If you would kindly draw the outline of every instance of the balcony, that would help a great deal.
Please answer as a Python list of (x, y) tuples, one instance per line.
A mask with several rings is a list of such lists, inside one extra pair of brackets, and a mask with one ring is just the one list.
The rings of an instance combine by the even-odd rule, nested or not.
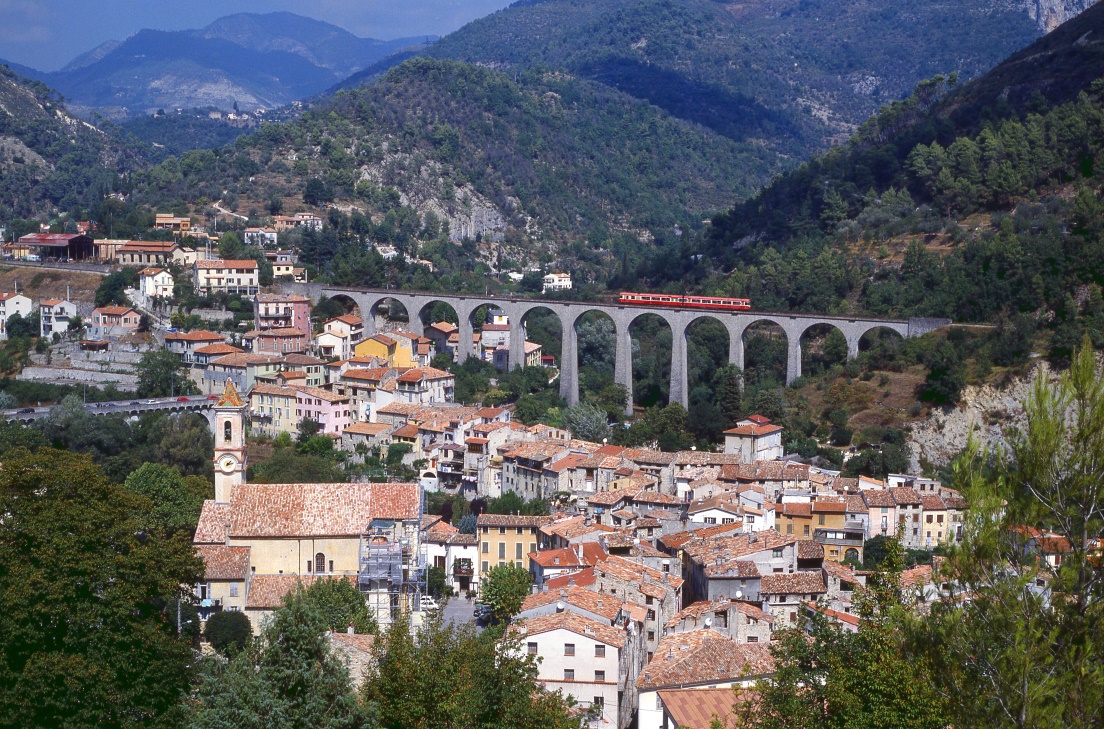
[(817, 528), (814, 532), (813, 538), (817, 543), (837, 546), (862, 548), (865, 540), (865, 535), (863, 531), (859, 530), (854, 531), (846, 529), (821, 529)]

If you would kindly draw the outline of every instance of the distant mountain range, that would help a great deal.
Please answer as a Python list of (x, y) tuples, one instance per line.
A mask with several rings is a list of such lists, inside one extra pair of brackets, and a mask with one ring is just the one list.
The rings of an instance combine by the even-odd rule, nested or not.
[(62, 93), (75, 113), (87, 115), (93, 112), (115, 119), (167, 109), (213, 106), (227, 111), (236, 105), (243, 111), (279, 106), (314, 95), (394, 53), (423, 45), (434, 38), (420, 37), (384, 41), (358, 37), (334, 25), (282, 11), (268, 14), (238, 14), (222, 18), (201, 29), (175, 32), (143, 30), (123, 41), (110, 41), (78, 56), (58, 72), (40, 72), (15, 64), (8, 64), (15, 72), (43, 82)]

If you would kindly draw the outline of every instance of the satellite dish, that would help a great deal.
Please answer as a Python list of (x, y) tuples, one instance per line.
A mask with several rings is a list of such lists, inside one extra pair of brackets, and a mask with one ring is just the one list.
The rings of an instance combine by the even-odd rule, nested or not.
[(738, 600), (742, 598), (743, 596), (742, 591), (738, 590), (737, 590), (735, 594), (736, 599)]
[(711, 627), (713, 623), (713, 619), (711, 618), (707, 618), (704, 623), (706, 628), (710, 628)]
[(561, 601), (557, 603), (556, 608), (558, 613), (559, 612), (563, 612), (565, 608), (565, 604)]

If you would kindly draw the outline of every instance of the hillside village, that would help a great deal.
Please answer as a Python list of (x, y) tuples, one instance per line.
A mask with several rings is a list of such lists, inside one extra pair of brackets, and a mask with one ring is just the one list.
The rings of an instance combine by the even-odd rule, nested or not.
[[(919, 474), (848, 478), (784, 450), (782, 427), (757, 414), (730, 427), (714, 451), (631, 448), (577, 439), (567, 429), (518, 423), (507, 406), (466, 406), (455, 402), (456, 376), (430, 363), (459, 358), (459, 329), (447, 321), (431, 322), (418, 334), (381, 314), (369, 322), (350, 312), (319, 321), (308, 298), (260, 286), (258, 261), (209, 257), (171, 242), (84, 242), (81, 235), (28, 234), (19, 240), (23, 257), (103, 259), (139, 268), (129, 305), (91, 307), (57, 299), (37, 303), (42, 337), (107, 357), (160, 348), (177, 355), (195, 393), (215, 401), (215, 499), (206, 502), (193, 540), (207, 570), (195, 593), (202, 621), (221, 611), (244, 611), (256, 632), (294, 587), (328, 576), (355, 583), (383, 627), (410, 611), (416, 620), (431, 604), (420, 576), (437, 567), (453, 600), (478, 599), (481, 584), (494, 568), (509, 564), (529, 572), (532, 588), (509, 626), (531, 655), (540, 657), (539, 680), (548, 690), (561, 690), (589, 710), (596, 726), (693, 727), (692, 712), (727, 701), (716, 690), (750, 684), (772, 673), (772, 637), (779, 629), (804, 627), (815, 613), (846, 630), (856, 630), (859, 618), (851, 596), (865, 584), (864, 548), (873, 539), (897, 539), (908, 549), (932, 551), (961, 540), (967, 503), (959, 493)], [(398, 452), (414, 483), (248, 484), (248, 440), (298, 436), (307, 420), (353, 462)], [(231, 295), (252, 304), (248, 327), (178, 330), (162, 312), (179, 296), (181, 283), (199, 295)], [(481, 513), (465, 529), (425, 510), (427, 494), (447, 495), (481, 503), (512, 493), (526, 501), (548, 504), (548, 516)], [(509, 321), (492, 307), (468, 350), (501, 371), (510, 369)], [(919, 610), (942, 593), (928, 560), (903, 574)], [(33, 301), (18, 292), (0, 295), (0, 332), (11, 315), (31, 316)], [(282, 281), (300, 277), (294, 254), (260, 242)], [(556, 360), (528, 341), (523, 365), (557, 376)], [(549, 276), (549, 287), (571, 286), (568, 276)]]

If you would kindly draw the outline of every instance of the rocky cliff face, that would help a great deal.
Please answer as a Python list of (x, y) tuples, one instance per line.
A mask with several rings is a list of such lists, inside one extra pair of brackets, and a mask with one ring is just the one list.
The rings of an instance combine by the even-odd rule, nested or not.
[(1096, 3), (1098, 0), (1023, 0), (1023, 7), (1044, 33), (1048, 33), (1066, 21), (1076, 16)]
[(966, 388), (958, 406), (948, 411), (935, 411), (925, 422), (914, 425), (909, 440), (913, 454), (912, 469), (919, 469), (919, 461), (924, 460), (936, 465), (945, 465), (955, 458), (966, 445), (971, 432), (982, 447), (1004, 446), (1006, 432), (1010, 427), (1023, 428), (1026, 423), (1023, 404), (1030, 394), (1036, 373), (1055, 382), (1058, 376), (1044, 362), (1040, 362), (1030, 373), (1014, 380), (1003, 387), (988, 385), (980, 387), (973, 386)]

